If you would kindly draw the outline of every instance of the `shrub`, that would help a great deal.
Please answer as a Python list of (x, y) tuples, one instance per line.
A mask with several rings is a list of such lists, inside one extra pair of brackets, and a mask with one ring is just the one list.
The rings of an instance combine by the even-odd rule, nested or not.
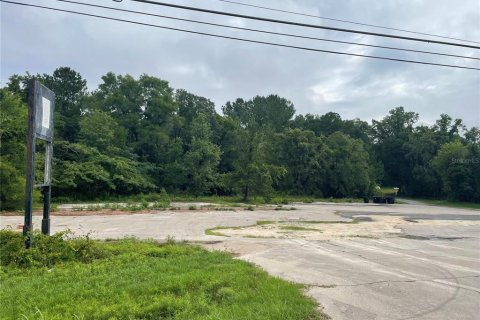
[(91, 240), (88, 236), (80, 237), (72, 237), (70, 231), (58, 233), (52, 236), (46, 236), (38, 232), (33, 232), (33, 244), (31, 248), (25, 249), (25, 239), (21, 233), (9, 230), (2, 230), (0, 233), (0, 265), (6, 266), (11, 265), (22, 267), (49, 267), (62, 262), (76, 261), (84, 263), (87, 263), (97, 259), (106, 258), (107, 252), (100, 249), (97, 243)]

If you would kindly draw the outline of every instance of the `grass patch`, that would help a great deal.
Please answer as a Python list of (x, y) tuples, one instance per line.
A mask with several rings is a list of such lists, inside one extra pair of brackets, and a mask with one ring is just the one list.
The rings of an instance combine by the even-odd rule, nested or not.
[(278, 206), (273, 210), (278, 211), (290, 211), (297, 210), (297, 208), (293, 207), (288, 207)]
[[(357, 218), (355, 218), (351, 221), (322, 221), (308, 220), (304, 221), (300, 220), (298, 221), (294, 221), (297, 223), (310, 224), (357, 224), (361, 222), (361, 220)], [(293, 221), (280, 221), (280, 223), (290, 223), (295, 222)]]
[[(56, 236), (51, 240), (36, 234), (35, 239), (36, 246), (29, 251), (39, 254), (33, 256), (25, 250), (20, 250), (24, 241), (20, 234), (10, 231), (1, 231), (0, 238), (2, 257), (0, 297), (0, 319), (16, 319), (20, 317), (30, 319), (221, 319), (272, 319), (311, 320), (328, 318), (318, 312), (315, 303), (301, 294), (303, 286), (290, 283), (270, 276), (250, 263), (234, 259), (228, 253), (210, 252), (195, 246), (170, 242), (163, 244), (133, 239), (99, 242), (84, 238), (67, 240), (64, 235)], [(71, 254), (79, 248), (89, 248), (98, 255)], [(38, 264), (25, 265), (21, 262), (30, 257)], [(43, 246), (41, 241), (52, 241), (55, 245)], [(9, 259), (4, 257), (23, 257), (23, 260)], [(53, 259), (57, 254), (63, 259)], [(46, 252), (47, 246), (52, 251)]]
[[(133, 195), (129, 196), (105, 197), (94, 199), (81, 199), (66, 197), (59, 197), (52, 199), (54, 206), (65, 203), (80, 204), (92, 204), (91, 210), (97, 209), (94, 203), (109, 203), (107, 210), (111, 207), (121, 209), (126, 206), (120, 204), (126, 203), (131, 206), (143, 203), (150, 203), (154, 202), (170, 204), (172, 202), (204, 202), (218, 204), (227, 207), (241, 207), (245, 206), (245, 201), (240, 197), (236, 196), (196, 196), (184, 194), (168, 194), (164, 191), (158, 193)], [(304, 196), (290, 196), (259, 197), (251, 197), (246, 203), (249, 205), (262, 205), (267, 204), (286, 205), (295, 202), (304, 203), (323, 202), (346, 203), (359, 203), (364, 201), (359, 198), (323, 198)], [(40, 201), (38, 207), (42, 207)]]
[(206, 229), (205, 232), (206, 235), (222, 236), (227, 237), (231, 237), (220, 232), (218, 231), (221, 230), (237, 230), (245, 228), (253, 227), (253, 225), (249, 225), (251, 226), (247, 226), (229, 227), (224, 227), (220, 226), (212, 228)]
[(243, 238), (247, 238), (260, 239), (273, 239), (276, 237), (267, 236), (251, 235), (246, 235), (244, 236), (243, 237)]
[(256, 225), (260, 226), (262, 225), (266, 225), (275, 224), (275, 221), (264, 220), (260, 220), (256, 222)]
[(307, 203), (322, 202), (345, 203), (363, 203), (363, 199), (359, 198), (335, 198), (331, 197), (329, 198), (325, 198), (305, 196), (298, 196), (288, 195), (290, 196), (278, 197), (274, 197), (270, 200), (269, 204), (285, 205), (293, 203)]
[(206, 235), (218, 236), (229, 237), (229, 236), (224, 234), (218, 231), (221, 230), (229, 229), (231, 228), (220, 227), (216, 227), (214, 228), (206, 229), (205, 232)]
[[(162, 201), (150, 202), (143, 201), (141, 202), (134, 202), (112, 203), (90, 204), (86, 203), (82, 206), (74, 207), (72, 211), (98, 211), (107, 210), (118, 211), (133, 212), (151, 210), (165, 210), (170, 209), (170, 202), (166, 201), (160, 202)], [(55, 205), (57, 212), (58, 210), (58, 204)]]

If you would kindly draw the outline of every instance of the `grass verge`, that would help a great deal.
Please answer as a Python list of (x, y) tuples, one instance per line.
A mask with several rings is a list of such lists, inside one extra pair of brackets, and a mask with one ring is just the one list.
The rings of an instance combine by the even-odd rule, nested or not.
[[(83, 204), (91, 203), (93, 207), (95, 203), (107, 203), (111, 206), (120, 203), (126, 203), (131, 206), (146, 203), (156, 203), (185, 202), (204, 202), (217, 204), (229, 207), (241, 207), (246, 204), (253, 205), (274, 204), (279, 205), (286, 205), (295, 202), (307, 203), (320, 202), (331, 202), (346, 203), (363, 202), (363, 199), (351, 198), (320, 198), (304, 196), (281, 195), (264, 198), (260, 196), (252, 197), (246, 202), (240, 197), (236, 196), (197, 196), (182, 194), (167, 194), (166, 192), (146, 194), (93, 199), (88, 200), (63, 197), (54, 198), (53, 201), (56, 205), (64, 203)], [(120, 204), (119, 208), (123, 207)]]
[(0, 231), (1, 262), (0, 277), (1, 284), (0, 291), (0, 319), (7, 319), (226, 319), (286, 319), (299, 320), (328, 319), (320, 314), (314, 302), (301, 294), (302, 286), (272, 277), (265, 272), (246, 262), (233, 259), (228, 253), (210, 252), (195, 246), (170, 242), (163, 244), (133, 239), (103, 242), (93, 241), (87, 238), (67, 239), (64, 234), (49, 238), (35, 234), (35, 247), (28, 250), (23, 249), (23, 239), (21, 235), (12, 231)]

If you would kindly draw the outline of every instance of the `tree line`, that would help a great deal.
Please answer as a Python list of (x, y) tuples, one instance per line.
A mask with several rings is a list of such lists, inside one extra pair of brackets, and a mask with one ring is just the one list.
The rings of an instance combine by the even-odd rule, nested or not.
[(78, 72), (67, 67), (60, 67), (51, 74), (36, 74), (12, 75), (5, 87), (0, 89), (1, 209), (19, 208), (23, 205), (26, 138), (28, 80), (34, 77), (56, 93), (55, 132), (52, 196), (79, 199), (92, 199), (155, 192), (182, 193), (196, 195), (240, 195), (245, 201), (254, 196), (268, 198), (275, 194), (298, 195), (317, 197), (370, 197), (378, 185), (397, 186), (404, 195), (480, 202), (480, 131), (478, 127), (467, 128), (462, 121), (444, 114), (432, 125), (418, 125), (419, 114), (397, 107), (381, 120), (369, 123), (358, 119), (344, 120), (336, 113), (296, 115), (293, 103), (277, 95), (257, 96), (249, 100), (239, 99), (225, 103), (220, 115), (211, 100), (169, 86), (169, 82), (144, 74), (137, 79), (129, 75), (105, 74), (97, 89), (88, 92), (86, 82)]

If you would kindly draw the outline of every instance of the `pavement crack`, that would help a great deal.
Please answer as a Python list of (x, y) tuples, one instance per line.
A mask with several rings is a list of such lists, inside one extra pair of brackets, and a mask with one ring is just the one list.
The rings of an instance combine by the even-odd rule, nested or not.
[[(324, 288), (347, 287), (356, 287), (360, 286), (373, 285), (385, 283), (404, 283), (427, 282), (433, 282), (441, 280), (455, 280), (469, 278), (479, 278), (479, 275), (469, 275), (471, 276), (449, 277), (440, 278), (424, 279), (399, 280), (384, 280), (369, 282), (354, 284), (346, 284), (342, 285), (332, 284), (308, 284), (308, 286), (313, 287)], [(474, 291), (480, 293), (480, 289), (477, 291), (472, 289), (468, 289), (464, 288), (464, 289)]]

